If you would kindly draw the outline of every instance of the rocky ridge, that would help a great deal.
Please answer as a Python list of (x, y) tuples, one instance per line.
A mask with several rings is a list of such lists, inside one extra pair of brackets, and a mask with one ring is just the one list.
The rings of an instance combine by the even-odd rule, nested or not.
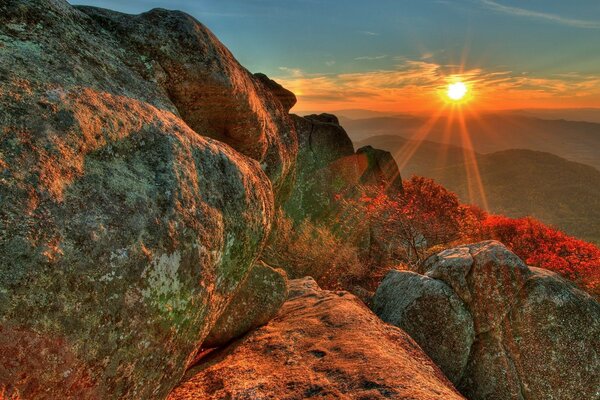
[(0, 4), (0, 196), (0, 330), (0, 392), (11, 398), (39, 399), (164, 398), (177, 383), (204, 340), (236, 294), (258, 258), (271, 226), (275, 205), (292, 178), (297, 148), (295, 130), (281, 102), (258, 80), (245, 70), (207, 29), (187, 14), (158, 10), (134, 16), (92, 8), (75, 8), (61, 0), (9, 0)]
[[(408, 331), (385, 324), (349, 293), (323, 291), (310, 279), (293, 281), (288, 290), (286, 274), (260, 261), (277, 209), (283, 209), (295, 222), (334, 214), (337, 193), (360, 195), (362, 184), (377, 184), (392, 192), (402, 192), (399, 170), (389, 153), (368, 147), (356, 150), (335, 116), (326, 114), (301, 117), (289, 114), (296, 96), (264, 75), (247, 72), (208, 29), (186, 13), (156, 9), (136, 16), (90, 7), (72, 7), (64, 0), (7, 0), (0, 4), (0, 366), (0, 399), (79, 399), (288, 398), (388, 398), (443, 399), (462, 398), (441, 371), (471, 398), (570, 398), (575, 392), (594, 395), (593, 377), (598, 375), (597, 305), (554, 275), (528, 268), (493, 243), (464, 247), (431, 260), (427, 276), (393, 272), (380, 287), (375, 309), (384, 319)], [(553, 374), (549, 379), (522, 352), (547, 361)], [(557, 364), (582, 366), (568, 377)], [(565, 330), (563, 321), (569, 321), (577, 330)]]

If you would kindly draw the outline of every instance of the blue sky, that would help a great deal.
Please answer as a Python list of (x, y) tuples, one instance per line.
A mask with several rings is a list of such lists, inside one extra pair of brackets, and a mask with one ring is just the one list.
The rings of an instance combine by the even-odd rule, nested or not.
[[(172, 1), (150, 0), (79, 0), (72, 3), (100, 6), (130, 13), (139, 13), (155, 7), (178, 9), (188, 12), (210, 28), (230, 49), (242, 64), (254, 72), (263, 72), (282, 81), (300, 93), (302, 107), (309, 108), (317, 103), (326, 108), (361, 106), (356, 100), (368, 88), (361, 86), (360, 91), (352, 90), (358, 74), (363, 74), (367, 80), (360, 80), (360, 85), (368, 85), (368, 78), (372, 78), (375, 90), (398, 89), (403, 85), (419, 89), (419, 79), (414, 79), (414, 71), (425, 71), (422, 87), (431, 90), (448, 76), (460, 70), (474, 72), (474, 82), (496, 85), (498, 90), (522, 90), (535, 106), (551, 106), (550, 97), (542, 95), (535, 100), (535, 93), (545, 91), (574, 106), (600, 106), (600, 53), (600, 1), (596, 0), (411, 0), (342, 0), (222, 0)], [(339, 96), (355, 99), (346, 105), (325, 98), (335, 96), (339, 85)], [(520, 97), (512, 95), (504, 98), (504, 104)], [(409, 80), (401, 79), (403, 71), (408, 71)], [(390, 95), (403, 95), (401, 90)], [(431, 77), (434, 66), (436, 78)], [(502, 80), (488, 78), (502, 76)], [(311, 92), (311, 84), (318, 88)], [(390, 80), (396, 84), (386, 85)]]

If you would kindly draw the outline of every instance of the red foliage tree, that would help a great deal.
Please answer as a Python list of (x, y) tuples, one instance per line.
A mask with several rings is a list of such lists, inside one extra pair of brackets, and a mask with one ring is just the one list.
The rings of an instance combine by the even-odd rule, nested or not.
[(433, 246), (444, 245), (456, 240), (462, 235), (461, 230), (462, 223), (465, 219), (465, 209), (460, 203), (456, 195), (437, 184), (431, 179), (420, 177), (414, 177), (404, 183), (404, 193), (389, 196), (381, 189), (371, 189), (368, 195), (362, 196), (359, 200), (359, 207), (353, 204), (354, 208), (362, 209), (372, 231), (372, 241), (385, 249), (379, 249), (392, 254), (397, 250), (403, 250), (404, 261), (417, 266), (423, 261), (427, 250)]
[(479, 233), (484, 239), (496, 239), (503, 243), (529, 265), (547, 269), (558, 273), (564, 277), (573, 281), (597, 297), (600, 297), (600, 249), (592, 244), (569, 236), (530, 217), (514, 219), (496, 215), (489, 215), (482, 223), (482, 227)]
[(414, 177), (404, 183), (404, 193), (389, 197), (381, 188), (371, 189), (357, 201), (342, 199), (346, 207), (353, 210), (355, 217), (349, 226), (351, 230), (367, 227), (372, 231), (372, 241), (385, 251), (402, 250), (396, 259), (405, 263), (418, 271), (422, 262), (430, 253), (455, 244), (459, 241), (468, 242), (493, 239), (502, 242), (528, 265), (553, 271), (575, 282), (596, 297), (600, 297), (600, 249), (595, 245), (569, 236), (530, 217), (517, 219), (488, 214), (475, 206), (461, 204), (456, 195), (428, 178)]

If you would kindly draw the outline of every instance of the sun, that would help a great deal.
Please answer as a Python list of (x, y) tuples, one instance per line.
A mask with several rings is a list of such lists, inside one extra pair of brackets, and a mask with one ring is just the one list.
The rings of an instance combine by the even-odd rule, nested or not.
[(465, 96), (467, 94), (468, 90), (467, 86), (463, 83), (463, 82), (460, 81), (449, 84), (447, 88), (447, 95), (450, 99), (454, 101), (458, 101), (462, 100)]

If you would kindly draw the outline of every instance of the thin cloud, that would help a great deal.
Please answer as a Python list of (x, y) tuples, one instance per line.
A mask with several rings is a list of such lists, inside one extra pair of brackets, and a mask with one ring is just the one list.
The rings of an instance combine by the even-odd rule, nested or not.
[(553, 22), (564, 25), (584, 29), (600, 29), (600, 21), (582, 20), (578, 19), (566, 18), (559, 15), (541, 12), (515, 7), (503, 5), (491, 0), (480, 0), (480, 3), (487, 7), (489, 9), (499, 12), (520, 17), (524, 17), (538, 19)]
[(301, 69), (297, 68), (291, 68), (283, 66), (281, 66), (278, 68), (281, 72), (282, 71), (293, 77), (298, 78), (303, 77), (304, 75), (303, 71)]
[(600, 78), (593, 76), (532, 76), (507, 70), (497, 70), (491, 71), (480, 68), (458, 71), (456, 66), (418, 60), (405, 60), (393, 69), (385, 69), (353, 73), (331, 74), (306, 74), (302, 70), (291, 68), (281, 70), (285, 75), (274, 78), (282, 85), (297, 94), (299, 101), (299, 108), (331, 110), (343, 108), (365, 108), (370, 109), (415, 111), (431, 109), (443, 96), (446, 87), (456, 73), (464, 81), (473, 87), (476, 103), (488, 108), (504, 108), (508, 105), (521, 106), (539, 106), (573, 104), (579, 104), (577, 99), (585, 98), (596, 102), (600, 101)]
[(360, 61), (361, 60), (366, 60), (370, 61), (375, 60), (379, 60), (384, 59), (388, 57), (387, 55), (379, 55), (377, 56), (363, 56), (354, 58), (354, 60)]
[(379, 36), (380, 34), (376, 32), (368, 31), (358, 31), (361, 33), (368, 36)]

